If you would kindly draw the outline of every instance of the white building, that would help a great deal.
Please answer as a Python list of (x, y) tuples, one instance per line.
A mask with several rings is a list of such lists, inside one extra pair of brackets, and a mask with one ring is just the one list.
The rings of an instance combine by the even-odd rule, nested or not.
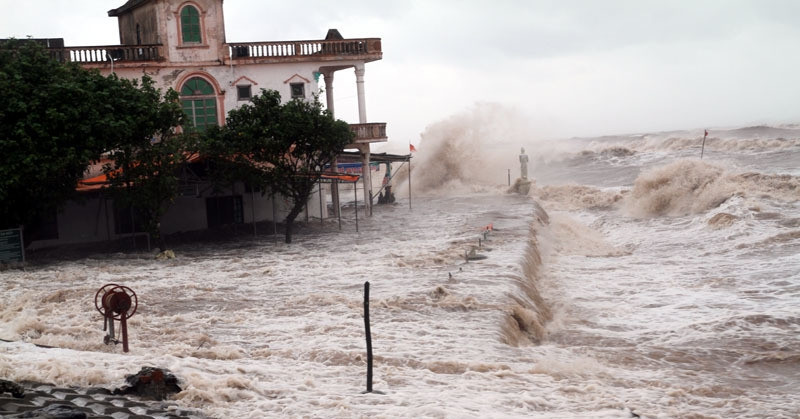
[[(171, 88), (179, 92), (184, 109), (197, 128), (224, 124), (227, 112), (245, 103), (262, 89), (277, 90), (285, 101), (294, 98), (313, 99), (312, 94), (319, 91), (320, 78), (324, 79), (327, 108), (334, 113), (334, 75), (336, 71), (353, 69), (356, 76), (359, 122), (351, 125), (356, 135), (355, 143), (347, 146), (360, 150), (364, 167), (369, 167), (370, 143), (386, 141), (386, 123), (368, 123), (364, 83), (365, 64), (382, 58), (380, 38), (342, 39), (337, 30), (329, 30), (325, 40), (226, 42), (223, 0), (128, 0), (124, 5), (108, 12), (109, 17), (118, 17), (120, 45), (52, 48), (51, 53), (63, 60), (77, 62), (87, 68), (97, 68), (104, 74), (116, 73), (120, 77), (137, 78), (148, 74), (162, 90)], [(283, 221), (289, 205), (279, 197), (274, 204), (269, 197), (246, 191), (242, 184), (223, 195), (213, 195), (210, 187), (184, 191), (161, 220), (163, 234), (206, 229), (222, 224), (273, 220), (273, 208), (277, 207), (276, 220)], [(49, 227), (51, 233), (41, 235), (32, 247), (117, 239), (130, 234), (134, 224), (99, 190), (95, 190), (88, 200), (68, 204)], [(327, 217), (327, 209), (321, 207), (319, 194), (309, 200), (306, 215)], [(367, 169), (364, 173), (364, 197), (372, 197), (372, 183)], [(338, 196), (334, 196), (334, 206), (338, 211)]]

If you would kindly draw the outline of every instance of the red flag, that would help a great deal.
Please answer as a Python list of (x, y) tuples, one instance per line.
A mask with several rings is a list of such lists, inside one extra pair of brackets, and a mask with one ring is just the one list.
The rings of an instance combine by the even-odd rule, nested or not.
[(413, 144), (410, 144), (409, 142), (410, 152), (415, 152), (417, 151)]
[(704, 137), (707, 137), (708, 136), (708, 132), (706, 129), (705, 132)]

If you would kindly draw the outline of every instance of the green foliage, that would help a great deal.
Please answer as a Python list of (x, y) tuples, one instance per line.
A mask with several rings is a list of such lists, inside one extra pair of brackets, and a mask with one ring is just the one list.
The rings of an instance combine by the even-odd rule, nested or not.
[(30, 41), (12, 40), (0, 45), (0, 150), (0, 221), (3, 226), (15, 226), (33, 221), (40, 215), (57, 207), (73, 195), (77, 183), (90, 161), (98, 159), (110, 141), (117, 139), (116, 131), (127, 122), (117, 117), (118, 101), (111, 100), (122, 87), (118, 81), (105, 78), (98, 73), (86, 71), (73, 64), (62, 64), (52, 59), (42, 47)]
[(226, 126), (209, 133), (205, 149), (206, 154), (216, 157), (214, 161), (217, 177), (229, 181), (242, 180), (252, 186), (278, 193), (292, 199), (292, 206), (286, 218), (286, 242), (291, 243), (292, 224), (304, 207), (321, 175), (321, 172), (346, 145), (352, 142), (353, 136), (348, 124), (332, 117), (317, 100), (310, 102), (295, 99), (282, 105), (280, 94), (276, 91), (262, 90), (261, 94), (254, 96), (250, 103), (228, 113)]
[(166, 249), (160, 230), (160, 220), (177, 194), (179, 185), (180, 170), (187, 158), (187, 144), (194, 139), (194, 135), (176, 135), (174, 129), (186, 119), (174, 90), (169, 89), (163, 98), (150, 77), (146, 75), (142, 77), (141, 86), (135, 80), (130, 82), (133, 89), (127, 92), (132, 95), (127, 102), (128, 110), (127, 116), (132, 122), (131, 128), (125, 132), (129, 135), (109, 154), (114, 163), (105, 166), (104, 170), (108, 176), (116, 200), (124, 206), (136, 207), (143, 216), (145, 229), (162, 250)]
[(184, 138), (173, 135), (173, 128), (183, 122), (184, 114), (178, 101), (178, 94), (171, 90), (163, 97), (150, 78), (144, 75), (141, 83), (86, 70), (72, 63), (60, 63), (50, 58), (47, 51), (34, 42), (14, 40), (0, 45), (0, 89), (3, 93), (0, 107), (0, 227), (25, 224), (58, 207), (74, 196), (77, 183), (90, 163), (98, 160), (107, 151), (115, 163), (105, 168), (117, 193), (117, 199), (134, 205), (146, 214), (148, 229), (158, 238), (158, 220), (165, 210), (164, 204), (173, 199), (177, 190), (176, 169), (184, 159)]

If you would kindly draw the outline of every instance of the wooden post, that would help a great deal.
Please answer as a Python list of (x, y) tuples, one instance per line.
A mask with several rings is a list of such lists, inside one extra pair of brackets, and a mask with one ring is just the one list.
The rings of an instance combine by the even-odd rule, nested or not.
[(367, 360), (367, 371), (366, 392), (370, 394), (373, 390), (372, 386), (373, 374), (373, 361), (371, 337), (369, 314), (369, 282), (367, 281), (364, 285), (364, 317), (366, 338)]

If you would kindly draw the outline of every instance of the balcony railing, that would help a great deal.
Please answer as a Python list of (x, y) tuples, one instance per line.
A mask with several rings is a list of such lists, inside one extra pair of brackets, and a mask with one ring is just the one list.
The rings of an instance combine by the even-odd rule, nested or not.
[(386, 123), (366, 123), (362, 124), (350, 124), (350, 128), (355, 134), (354, 143), (364, 142), (372, 142), (381, 141), (387, 139), (386, 130)]
[(333, 56), (360, 56), (374, 54), (381, 54), (381, 38), (366, 38), (364, 39), (329, 40), (292, 41), (266, 42), (232, 43), (228, 44), (231, 59), (258, 58)]
[[(248, 59), (268, 61), (272, 59), (283, 60), (312, 60), (316, 58), (326, 60), (352, 57), (370, 60), (381, 59), (382, 53), (381, 38), (364, 38), (361, 39), (293, 41), (236, 43), (227, 44), (229, 57), (234, 60), (243, 60)], [(134, 62), (163, 61), (165, 58), (162, 45), (115, 45), (111, 46), (53, 47), (48, 49), (52, 57), (63, 62), (69, 61), (81, 63), (107, 63), (113, 58), (115, 62)]]
[(69, 61), (81, 63), (107, 63), (112, 59), (116, 62), (125, 62), (160, 61), (164, 59), (161, 49), (162, 45), (138, 45), (134, 46), (122, 45), (114, 46), (96, 46), (76, 47), (54, 48), (49, 50), (52, 57), (62, 62)]

